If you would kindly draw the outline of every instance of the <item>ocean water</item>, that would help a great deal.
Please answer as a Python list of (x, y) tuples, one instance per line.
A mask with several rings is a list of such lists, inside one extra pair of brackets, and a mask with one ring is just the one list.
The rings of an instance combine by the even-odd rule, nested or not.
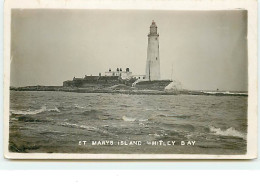
[[(193, 95), (136, 95), (99, 93), (46, 92), (10, 91), (10, 121), (9, 127), (10, 131), (9, 148), (10, 152), (47, 153), (125, 153), (190, 154), (246, 154), (247, 124), (247, 97), (241, 96), (215, 96)], [(159, 141), (164, 144), (159, 145)], [(171, 144), (175, 141), (175, 145)]]

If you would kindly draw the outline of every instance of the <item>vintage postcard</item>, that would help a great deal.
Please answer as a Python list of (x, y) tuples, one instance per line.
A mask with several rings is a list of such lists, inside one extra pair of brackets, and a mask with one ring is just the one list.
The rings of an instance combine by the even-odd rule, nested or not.
[(5, 29), (4, 62), (5, 67), (4, 92), (5, 114), (4, 123), (5, 157), (12, 159), (252, 159), (257, 158), (257, 1), (252, 0), (242, 1), (143, 1), (111, 2), (74, 0), (76, 1), (48, 0), (43, 1), (31, 0), (25, 1), (9, 0), (5, 2)]

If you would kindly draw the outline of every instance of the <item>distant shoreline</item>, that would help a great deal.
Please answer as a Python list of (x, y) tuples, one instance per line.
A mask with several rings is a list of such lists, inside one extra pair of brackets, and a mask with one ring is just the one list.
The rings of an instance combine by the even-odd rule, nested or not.
[(125, 90), (126, 89), (108, 89), (110, 88), (102, 89), (98, 89), (78, 88), (72, 88), (60, 86), (28, 86), (26, 87), (10, 87), (11, 92), (12, 91), (59, 91), (66, 92), (87, 93), (102, 93), (121, 94), (142, 95), (177, 95), (181, 94), (188, 95), (196, 95), (217, 96), (246, 96), (247, 98), (248, 94), (245, 92), (231, 92), (213, 91), (215, 92), (205, 91), (185, 90), (166, 90), (162, 91), (158, 90), (139, 90), (134, 88)]

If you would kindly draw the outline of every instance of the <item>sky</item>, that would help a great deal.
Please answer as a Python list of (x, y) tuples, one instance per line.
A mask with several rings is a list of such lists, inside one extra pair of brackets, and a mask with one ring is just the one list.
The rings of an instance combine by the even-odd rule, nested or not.
[(121, 68), (125, 70), (128, 66), (135, 75), (145, 75), (149, 26), (153, 20), (157, 23), (159, 35), (161, 79), (172, 79), (180, 82), (184, 88), (194, 90), (229, 90), (246, 91), (248, 83), (247, 61), (247, 12), (243, 10), (211, 11), (166, 11), (144, 10), (79, 10), (16, 9), (12, 10), (11, 25), (11, 86), (48, 85), (62, 85), (63, 81), (70, 80), (74, 77), (83, 77), (87, 75), (97, 75), (111, 69)]

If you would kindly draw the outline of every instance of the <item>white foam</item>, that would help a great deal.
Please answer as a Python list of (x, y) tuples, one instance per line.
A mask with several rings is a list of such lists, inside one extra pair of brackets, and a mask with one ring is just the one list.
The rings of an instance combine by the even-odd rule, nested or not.
[(17, 110), (13, 110), (9, 111), (13, 114), (22, 115), (33, 115), (41, 113), (46, 111), (55, 112), (60, 112), (60, 110), (56, 107), (52, 109), (47, 109), (46, 106), (42, 106), (41, 109), (33, 110), (30, 109), (25, 111)]
[(135, 118), (123, 116), (122, 119), (125, 121), (132, 122), (137, 121), (142, 122), (146, 122), (149, 120), (144, 118), (137, 119), (139, 118)]
[(209, 94), (215, 94), (213, 95), (217, 94), (221, 94), (234, 95), (248, 95), (248, 93), (237, 92), (233, 92), (225, 91), (227, 92), (219, 91), (201, 91), (201, 92)]
[(242, 93), (236, 92), (232, 92), (226, 91), (228, 92), (224, 92), (224, 94), (238, 95), (248, 95), (248, 93)]
[(77, 104), (74, 104), (75, 108), (82, 109), (86, 108)]
[(95, 128), (94, 127), (90, 127), (86, 125), (80, 125), (73, 123), (64, 122), (59, 124), (62, 126), (66, 126), (74, 128), (81, 128), (91, 130), (95, 130)]
[(43, 112), (47, 110), (46, 106), (42, 106), (41, 109), (35, 110), (30, 110), (30, 109), (25, 111), (15, 110), (11, 110), (12, 115), (13, 114), (22, 115), (33, 115)]
[(225, 130), (221, 130), (220, 128), (210, 127), (210, 131), (217, 135), (227, 136), (231, 136), (238, 137), (242, 138), (246, 140), (246, 135), (238, 131), (232, 127), (229, 128)]
[(148, 119), (140, 119), (137, 121), (144, 122), (148, 121)]
[(61, 124), (59, 125), (66, 126), (78, 127), (78, 125), (66, 122), (62, 123), (59, 123)]
[(60, 110), (56, 107), (53, 109), (47, 109), (47, 111), (54, 112), (60, 112)]
[(129, 122), (133, 122), (137, 119), (135, 118), (133, 118), (124, 116), (121, 118), (125, 121)]
[(155, 133), (153, 134), (147, 134), (150, 136), (160, 137), (162, 135)]

